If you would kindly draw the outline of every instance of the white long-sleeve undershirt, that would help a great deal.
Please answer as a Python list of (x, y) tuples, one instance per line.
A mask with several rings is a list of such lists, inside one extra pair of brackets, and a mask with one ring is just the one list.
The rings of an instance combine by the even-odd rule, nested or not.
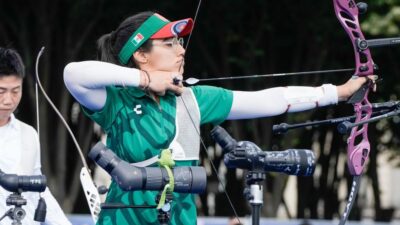
[(228, 119), (245, 119), (274, 116), (282, 114), (286, 112), (298, 112), (314, 108), (320, 106), (324, 106), (338, 103), (338, 98), (336, 86), (330, 84), (326, 84), (319, 87), (301, 87), (295, 86), (271, 88), (258, 91), (247, 92), (239, 91), (233, 91), (233, 103), (229, 114)]
[(77, 101), (85, 107), (94, 111), (102, 109), (106, 101), (107, 96), (106, 87), (111, 85), (120, 86), (131, 86), (138, 87), (140, 83), (140, 72), (138, 69), (119, 66), (114, 64), (97, 61), (84, 61), (82, 62), (77, 62), (69, 63), (64, 69), (64, 81), (67, 88)]
[[(324, 106), (338, 103), (338, 98), (336, 86), (326, 84), (319, 87), (282, 87), (266, 89), (259, 91), (248, 92), (240, 91), (233, 91), (233, 103), (229, 114), (228, 119), (245, 119), (274, 116), (287, 112), (294, 112), (308, 110), (320, 106)], [(103, 62), (95, 61), (72, 62), (66, 66), (64, 70), (64, 80), (67, 88), (80, 104), (94, 111), (101, 110), (104, 106), (107, 97), (106, 86), (116, 85), (123, 86), (139, 86), (140, 80), (140, 71), (134, 68), (129, 68)]]

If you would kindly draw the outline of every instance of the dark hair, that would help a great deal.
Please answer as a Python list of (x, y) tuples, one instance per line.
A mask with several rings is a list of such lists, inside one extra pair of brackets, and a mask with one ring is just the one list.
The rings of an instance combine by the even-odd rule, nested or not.
[(25, 74), (25, 67), (23, 63), (22, 59), (18, 52), (12, 49), (8, 49), (6, 48), (0, 47), (0, 77), (14, 75), (12, 76), (17, 76), (22, 79), (24, 78)]
[[(155, 13), (151, 11), (146, 11), (134, 15), (127, 18), (120, 24), (116, 30), (108, 34), (103, 35), (97, 40), (98, 52), (97, 56), (99, 60), (112, 63), (119, 65), (130, 67), (136, 67), (135, 61), (133, 59), (129, 60), (126, 65), (121, 64), (119, 60), (118, 55), (121, 50), (125, 44), (128, 40), (133, 34), (148, 18)], [(152, 40), (148, 40), (137, 50), (147, 52), (151, 50), (152, 44)]]

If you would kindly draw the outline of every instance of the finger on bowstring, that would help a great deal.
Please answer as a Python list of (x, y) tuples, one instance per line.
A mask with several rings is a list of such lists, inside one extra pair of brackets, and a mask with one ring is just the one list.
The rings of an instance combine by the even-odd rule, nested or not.
[(182, 76), (176, 75), (174, 76), (173, 77), (172, 81), (173, 84), (178, 86), (182, 86), (182, 79), (183, 81)]
[(172, 91), (173, 92), (177, 95), (181, 95), (183, 92), (183, 87), (172, 84), (170, 86), (169, 84), (168, 90)]
[(174, 76), (174, 78), (172, 78), (172, 84), (177, 85), (177, 86), (182, 83), (182, 78), (181, 80), (178, 76)]

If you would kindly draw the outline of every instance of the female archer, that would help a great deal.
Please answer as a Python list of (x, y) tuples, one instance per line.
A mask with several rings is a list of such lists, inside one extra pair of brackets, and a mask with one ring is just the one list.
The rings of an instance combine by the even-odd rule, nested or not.
[[(170, 148), (177, 166), (190, 166), (198, 164), (200, 143), (198, 134), (199, 126), (206, 123), (219, 124), (226, 120), (233, 120), (275, 116), (287, 112), (295, 112), (338, 103), (350, 97), (368, 79), (364, 78), (354, 78), (339, 86), (325, 84), (319, 87), (280, 87), (251, 92), (234, 91), (212, 86), (202, 86), (184, 87), (182, 83), (185, 52), (182, 38), (190, 33), (194, 24), (191, 18), (171, 22), (155, 12), (142, 12), (125, 19), (115, 30), (98, 38), (98, 51), (99, 61), (87, 61), (70, 63), (65, 67), (64, 76), (66, 87), (82, 106), (85, 114), (101, 126), (107, 134), (107, 146), (111, 149), (122, 159), (132, 163), (145, 161), (160, 154), (160, 150)], [(104, 210), (100, 213), (98, 224), (157, 224), (157, 211), (153, 209), (119, 209), (117, 210)], [(171, 224), (196, 224), (197, 215), (194, 194), (175, 193), (171, 213)], [(112, 181), (106, 202), (116, 202), (131, 205), (155, 205), (156, 192), (151, 191), (124, 192)]]

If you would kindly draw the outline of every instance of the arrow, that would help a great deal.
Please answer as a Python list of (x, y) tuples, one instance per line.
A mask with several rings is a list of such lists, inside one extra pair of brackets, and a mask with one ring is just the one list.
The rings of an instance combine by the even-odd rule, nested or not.
[(246, 79), (251, 78), (272, 77), (292, 76), (297, 75), (302, 75), (323, 74), (332, 73), (347, 72), (354, 71), (354, 68), (348, 69), (341, 69), (329, 70), (309, 71), (301, 72), (281, 73), (266, 74), (260, 75), (252, 75), (240, 76), (220, 77), (200, 79), (199, 79), (191, 77), (183, 81), (185, 83), (189, 85), (193, 85), (198, 83), (199, 82), (218, 81), (225, 80)]

